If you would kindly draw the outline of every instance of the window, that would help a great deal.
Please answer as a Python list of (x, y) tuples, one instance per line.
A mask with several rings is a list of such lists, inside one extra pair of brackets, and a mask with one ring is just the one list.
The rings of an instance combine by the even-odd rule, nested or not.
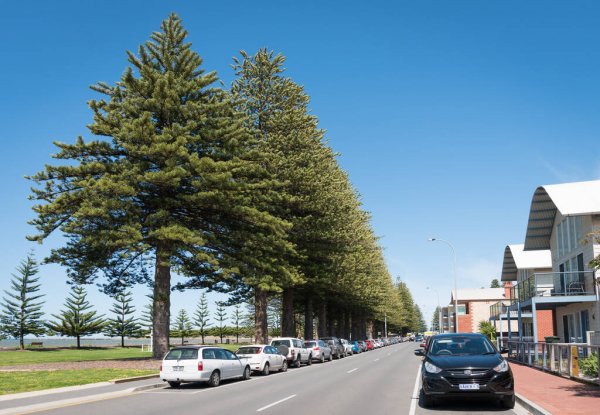
[(458, 307), (458, 315), (463, 315), (467, 314), (466, 305), (463, 304), (459, 304)]
[(583, 231), (582, 218), (580, 215), (575, 217), (568, 217), (556, 226), (556, 237), (558, 256), (561, 257), (581, 247), (580, 241), (584, 238)]
[(169, 352), (165, 358), (165, 360), (193, 360), (197, 359), (198, 353), (198, 349), (184, 348), (180, 348), (178, 349), (174, 349)]
[(232, 352), (228, 350), (222, 350), (223, 354), (224, 352), (225, 359), (230, 360), (238, 360), (237, 356)]
[(291, 342), (290, 341), (286, 339), (287, 340), (273, 340), (271, 345), (275, 347), (282, 345), (289, 347), (291, 346)]
[(211, 360), (216, 359), (214, 349), (203, 349), (202, 352), (202, 358), (206, 360)]

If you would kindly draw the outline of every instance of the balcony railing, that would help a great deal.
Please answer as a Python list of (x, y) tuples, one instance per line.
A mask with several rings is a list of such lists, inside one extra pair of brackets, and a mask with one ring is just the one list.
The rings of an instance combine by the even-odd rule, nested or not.
[(539, 273), (535, 274), (511, 288), (511, 299), (512, 303), (527, 301), (534, 297), (562, 297), (596, 295), (596, 288), (594, 271), (577, 271), (575, 272), (559, 272)]
[(508, 306), (502, 302), (498, 302), (490, 306), (490, 317), (493, 318), (497, 318), (502, 315), (506, 314), (508, 310)]

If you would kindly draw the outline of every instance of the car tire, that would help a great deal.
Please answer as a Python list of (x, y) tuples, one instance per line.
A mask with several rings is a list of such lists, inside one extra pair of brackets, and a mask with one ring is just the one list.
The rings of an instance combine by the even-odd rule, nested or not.
[(300, 368), (301, 366), (301, 362), (300, 355), (298, 355), (298, 356), (294, 363), (294, 367), (296, 368)]
[(216, 370), (211, 373), (208, 383), (211, 387), (215, 387), (219, 386), (220, 382), (220, 373)]
[(513, 393), (512, 395), (503, 397), (500, 402), (502, 407), (506, 409), (513, 409), (515, 405), (515, 396)]
[(181, 384), (181, 382), (175, 381), (168, 381), (169, 386), (172, 388), (179, 388)]
[(325, 362), (325, 358), (324, 353), (321, 353), (320, 363), (324, 363)]
[(312, 365), (312, 355), (309, 355), (307, 363), (307, 365), (310, 365), (308, 366)]
[(426, 394), (425, 394), (423, 390), (421, 390), (421, 402), (423, 407), (426, 408), (430, 408), (434, 406), (435, 406), (435, 400), (433, 397)]
[(288, 368), (287, 360), (284, 360), (280, 369), (280, 372), (286, 372)]
[(242, 375), (242, 379), (245, 380), (246, 380), (250, 379), (251, 371), (249, 366), (246, 366)]
[(261, 375), (266, 376), (268, 376), (270, 372), (270, 366), (268, 362), (266, 362), (264, 366), (262, 372), (261, 370)]

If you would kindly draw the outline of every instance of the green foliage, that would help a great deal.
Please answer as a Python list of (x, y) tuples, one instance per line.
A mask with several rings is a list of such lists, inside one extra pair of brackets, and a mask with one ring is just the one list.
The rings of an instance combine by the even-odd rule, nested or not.
[(234, 310), (231, 316), (231, 321), (233, 325), (234, 323), (234, 334), (236, 337), (236, 343), (239, 343), (239, 337), (242, 332), (242, 328), (241, 326), (243, 323), (243, 315), (241, 307), (241, 304), (237, 304), (234, 306)]
[(154, 303), (153, 295), (147, 295), (148, 298), (150, 298), (150, 302), (144, 306), (144, 308), (142, 311), (140, 319), (140, 324), (142, 329), (141, 334), (146, 336), (150, 334), (153, 326), (154, 317), (153, 308), (153, 301)]
[(432, 324), (431, 325), (431, 330), (434, 331), (440, 332), (440, 317), (441, 307), (437, 306), (432, 315), (431, 320)]
[(495, 345), (496, 337), (496, 330), (493, 324), (488, 321), (482, 320), (479, 324), (479, 332), (487, 336), (491, 342), (492, 341)]
[(499, 279), (494, 279), (491, 281), (490, 288), (501, 288), (500, 284), (498, 280)]
[(218, 324), (216, 328), (217, 333), (220, 338), (220, 342), (223, 343), (223, 336), (227, 334), (225, 323), (227, 320), (227, 313), (224, 302), (217, 302), (216, 304), (215, 319)]
[(594, 377), (594, 378), (598, 377), (598, 353), (592, 353), (586, 358), (579, 358), (579, 366), (582, 372), (587, 376)]
[(6, 366), (21, 365), (56, 362), (76, 362), (98, 360), (140, 359), (148, 357), (147, 353), (143, 353), (139, 347), (130, 347), (126, 348), (112, 347), (105, 348), (91, 347), (92, 348), (84, 347), (79, 349), (71, 348), (40, 349), (19, 351), (2, 351), (2, 359), (1, 364)]
[(210, 320), (210, 314), (208, 306), (208, 302), (205, 293), (202, 293), (194, 315), (194, 321), (195, 326), (199, 328), (199, 333), (202, 340), (203, 345), (205, 341), (205, 336), (207, 332), (207, 328), (211, 325)]
[(192, 332), (192, 324), (190, 320), (186, 310), (181, 309), (178, 314), (173, 324), (172, 331), (173, 336), (181, 338), (181, 344), (184, 345), (184, 338), (191, 336)]
[(37, 264), (31, 253), (20, 264), (17, 268), (18, 275), (12, 274), (13, 278), (11, 281), (11, 291), (3, 291), (6, 295), (0, 305), (1, 309), (0, 316), (0, 333), (4, 335), (19, 339), (20, 348), (24, 350), (24, 336), (32, 334), (38, 336), (45, 333), (45, 327), (42, 319), (43, 313), (41, 310), (44, 301), (38, 301), (44, 295), (35, 295), (39, 290), (40, 284), (37, 284), (40, 278), (35, 276), (38, 272)]
[(77, 337), (77, 348), (80, 348), (80, 337), (102, 332), (105, 327), (106, 323), (102, 315), (97, 315), (97, 313), (86, 299), (87, 295), (85, 289), (80, 285), (73, 286), (70, 294), (65, 303), (65, 309), (61, 311), (59, 315), (52, 315), (56, 320), (47, 323), (47, 327), (53, 332), (63, 336)]
[(118, 294), (115, 298), (116, 303), (113, 303), (113, 307), (110, 311), (115, 314), (115, 317), (107, 320), (107, 324), (105, 328), (105, 334), (110, 337), (121, 337), (121, 347), (124, 347), (124, 337), (138, 337), (141, 335), (142, 329), (136, 318), (133, 316), (135, 309), (131, 304), (132, 299), (130, 291)]

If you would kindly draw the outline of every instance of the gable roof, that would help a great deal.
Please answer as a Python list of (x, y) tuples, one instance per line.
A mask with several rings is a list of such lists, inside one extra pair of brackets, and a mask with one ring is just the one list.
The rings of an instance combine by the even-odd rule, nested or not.
[(524, 251), (524, 244), (507, 245), (504, 252), (504, 254), (501, 281), (517, 281), (517, 271), (520, 269), (537, 269), (550, 268), (552, 267), (552, 263), (550, 250), (542, 250)]
[(524, 247), (524, 251), (550, 249), (550, 239), (556, 213), (560, 212), (563, 216), (579, 216), (600, 213), (600, 180), (541, 186), (536, 189), (532, 199)]
[[(505, 288), (475, 288), (473, 289), (458, 289), (458, 293), (457, 300), (460, 301), (493, 300), (501, 300), (505, 299)], [(451, 304), (454, 300), (454, 290), (452, 290), (451, 297)]]

